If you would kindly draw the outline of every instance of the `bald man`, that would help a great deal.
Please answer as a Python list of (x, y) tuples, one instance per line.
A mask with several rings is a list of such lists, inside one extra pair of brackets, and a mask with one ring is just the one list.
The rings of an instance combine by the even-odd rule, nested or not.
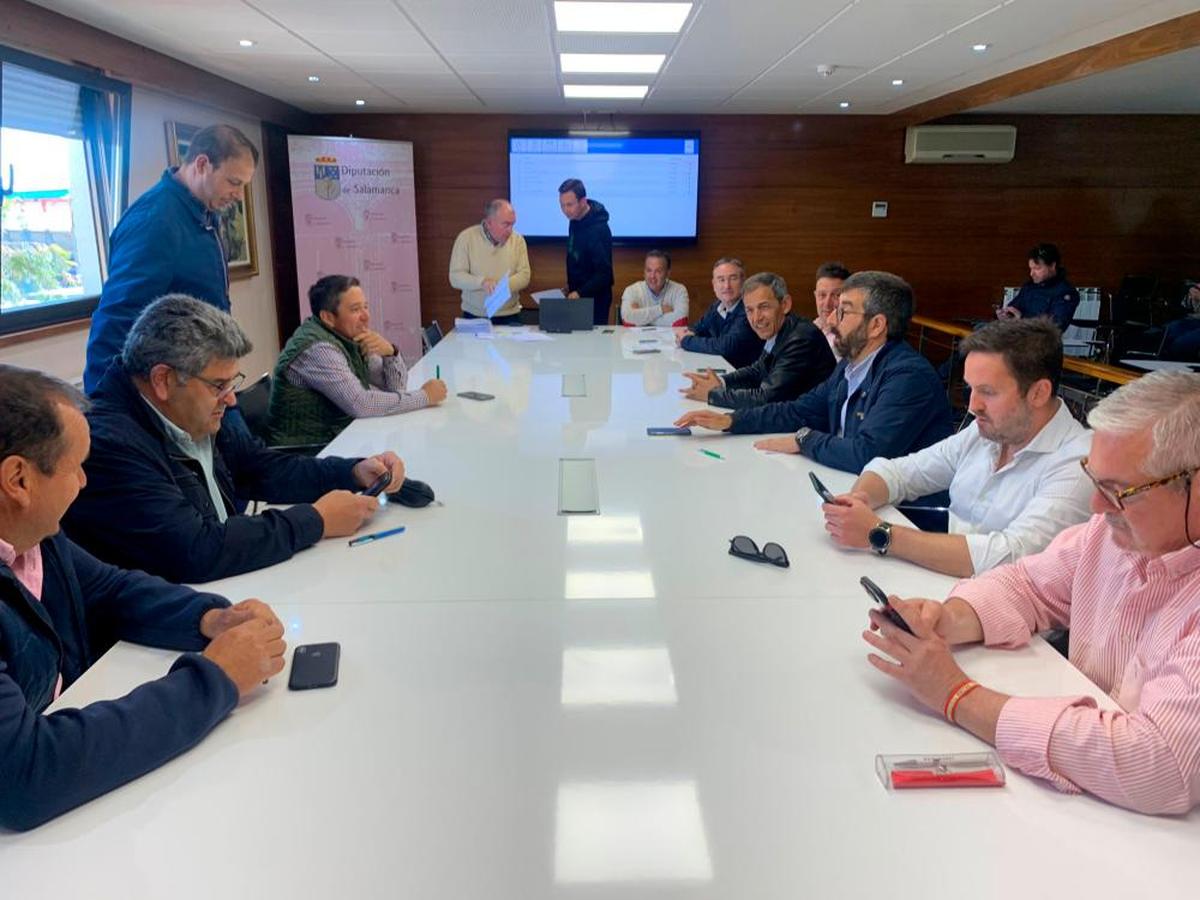
[(482, 221), (463, 230), (456, 238), (450, 258), (449, 277), (451, 285), (462, 292), (462, 311), (465, 318), (489, 318), (485, 302), (501, 280), (508, 279), (508, 295), (490, 317), (493, 323), (500, 325), (519, 324), (520, 291), (528, 286), (531, 274), (525, 238), (515, 231), (516, 211), (506, 199), (498, 198), (486, 203)]

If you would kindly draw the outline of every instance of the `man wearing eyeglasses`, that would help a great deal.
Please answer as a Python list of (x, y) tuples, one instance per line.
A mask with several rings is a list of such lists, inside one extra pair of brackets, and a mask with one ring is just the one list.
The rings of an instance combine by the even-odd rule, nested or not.
[[(1050, 320), (1037, 318), (991, 322), (967, 337), (962, 344), (973, 421), (956, 434), (921, 451), (895, 459), (876, 458), (870, 462), (849, 492), (822, 506), (827, 530), (838, 545), (898, 557), (940, 572), (965, 577), (1044, 549), (1059, 532), (1088, 518), (1091, 486), (1077, 462), (1087, 454), (1091, 436), (1056, 395), (1063, 365), (1062, 334)], [(888, 503), (908, 501), (949, 490), (949, 534), (927, 531), (883, 522), (873, 510)]]
[[(1091, 519), (1060, 534), (1045, 551), (956, 585), (944, 603), (920, 599), (890, 601), (915, 634), (908, 636), (873, 611), (864, 639), (878, 652), (869, 655), (872, 666), (902, 682), (921, 701), (994, 746), (1007, 764), (1069, 793), (1086, 791), (1118, 805), (1149, 814), (1183, 814), (1200, 803), (1200, 542), (1200, 374), (1159, 371), (1123, 386), (1093, 408), (1088, 420), (1094, 434), (1089, 458), (1080, 464), (1094, 484)], [(1033, 633), (1051, 628), (1070, 628), (1069, 659), (1120, 707), (1102, 712), (1090, 696), (1017, 697), (977, 684), (957, 666), (950, 647), (975, 642), (1008, 649), (1025, 645)]]
[[(102, 559), (125, 568), (138, 568), (177, 582), (203, 582), (261, 568), (284, 560), (321, 539), (352, 534), (378, 510), (378, 500), (354, 493), (389, 472), (389, 492), (399, 491), (404, 481), (404, 463), (391, 451), (364, 459), (310, 458), (266, 448), (243, 429), (222, 429), (225, 412), (236, 404), (235, 391), (244, 379), (237, 362), (251, 350), (250, 340), (228, 314), (185, 295), (168, 295), (148, 306), (131, 329), (120, 358), (109, 368), (94, 394), (89, 420), (93, 450), (84, 467), (88, 483), (63, 521), (69, 536)], [(241, 496), (293, 506), (256, 515), (237, 515), (233, 503), (234, 492)]]
[(756, 448), (775, 452), (800, 453), (832, 468), (859, 473), (872, 458), (901, 456), (934, 444), (951, 434), (951, 412), (944, 389), (930, 363), (906, 343), (905, 336), (913, 311), (913, 293), (906, 281), (890, 273), (868, 271), (856, 273), (843, 283), (837, 314), (837, 347), (841, 360), (827, 380), (796, 399), (736, 410), (731, 415), (703, 409), (686, 413), (674, 424), (735, 433), (793, 432), (787, 435), (757, 441)]

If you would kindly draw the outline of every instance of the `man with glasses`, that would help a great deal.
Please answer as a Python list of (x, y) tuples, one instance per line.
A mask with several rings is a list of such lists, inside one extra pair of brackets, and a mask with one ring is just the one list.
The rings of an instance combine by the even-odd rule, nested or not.
[(867, 271), (854, 274), (843, 283), (837, 314), (837, 350), (842, 359), (827, 380), (795, 400), (736, 410), (731, 415), (703, 409), (687, 413), (674, 424), (737, 433), (793, 432), (789, 435), (757, 441), (756, 448), (777, 452), (800, 453), (833, 468), (858, 473), (872, 458), (901, 456), (934, 444), (951, 434), (951, 412), (944, 389), (931, 365), (904, 340), (914, 307), (911, 287), (902, 279), (890, 273)]
[[(1087, 519), (1091, 485), (1077, 464), (1088, 451), (1090, 435), (1056, 395), (1064, 361), (1061, 334), (1049, 319), (994, 321), (968, 336), (960, 347), (965, 356), (965, 379), (971, 390), (969, 408), (974, 421), (951, 437), (901, 459), (873, 459), (848, 493), (823, 506), (827, 530), (838, 545), (898, 557), (940, 572), (966, 577), (1041, 550), (1062, 530)], [(926, 531), (882, 521), (873, 510), (888, 503), (908, 501), (949, 490), (949, 533)]]
[[(249, 339), (228, 314), (184, 295), (169, 295), (148, 306), (131, 329), (120, 358), (113, 363), (98, 386), (88, 415), (93, 449), (84, 467), (88, 482), (63, 522), (69, 536), (102, 559), (125, 568), (138, 568), (177, 582), (203, 582), (261, 568), (284, 560), (321, 539), (352, 534), (379, 509), (378, 499), (355, 494), (389, 472), (389, 493), (401, 489), (405, 466), (391, 451), (364, 459), (310, 458), (268, 449), (241, 429), (222, 429), (223, 414), (237, 403), (234, 392), (244, 379), (237, 362), (252, 350)], [(293, 506), (256, 515), (236, 515), (234, 494)]]
[[(1099, 403), (1087, 417), (1094, 434), (1089, 458), (1080, 464), (1094, 485), (1091, 519), (1060, 534), (1045, 551), (956, 585), (945, 603), (919, 599), (890, 601), (915, 634), (907, 635), (873, 611), (865, 639), (877, 652), (868, 657), (874, 667), (902, 682), (919, 700), (996, 747), (1005, 763), (1069, 793), (1086, 791), (1118, 805), (1149, 814), (1183, 814), (1200, 801), (1200, 540), (1200, 374), (1159, 371), (1123, 386)], [(1052, 628), (1070, 628), (1069, 660), (1117, 703), (1120, 709), (1101, 711), (1088, 696), (1016, 697), (976, 684), (956, 663), (950, 647), (968, 642), (1015, 649), (1027, 643), (1033, 633)]]
[(755, 334), (748, 321), (742, 300), (743, 285), (746, 277), (744, 265), (740, 259), (733, 257), (723, 257), (714, 264), (712, 282), (716, 299), (694, 326), (679, 326), (674, 329), (677, 344), (686, 351), (721, 356), (736, 368), (742, 368), (753, 364), (760, 356), (764, 342)]

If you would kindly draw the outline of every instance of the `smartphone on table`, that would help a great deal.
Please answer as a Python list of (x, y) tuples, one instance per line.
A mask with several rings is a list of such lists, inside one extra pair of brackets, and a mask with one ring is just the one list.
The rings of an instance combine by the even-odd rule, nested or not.
[(692, 434), (690, 427), (665, 426), (658, 427), (652, 426), (646, 428), (648, 436), (688, 436)]
[(494, 395), (476, 391), (464, 391), (457, 394), (458, 397), (478, 401), (485, 401), (494, 399)]
[(306, 690), (333, 686), (337, 684), (340, 658), (340, 644), (333, 642), (297, 646), (293, 652), (292, 664), (288, 686), (290, 690)]

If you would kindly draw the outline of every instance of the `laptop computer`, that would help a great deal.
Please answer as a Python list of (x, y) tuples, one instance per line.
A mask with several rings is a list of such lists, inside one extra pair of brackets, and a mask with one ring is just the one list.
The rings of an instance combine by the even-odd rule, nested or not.
[(569, 299), (565, 298), (545, 298), (540, 303), (539, 319), (540, 329), (545, 332), (564, 333), (575, 331), (590, 331), (593, 326), (593, 299), (588, 298)]

